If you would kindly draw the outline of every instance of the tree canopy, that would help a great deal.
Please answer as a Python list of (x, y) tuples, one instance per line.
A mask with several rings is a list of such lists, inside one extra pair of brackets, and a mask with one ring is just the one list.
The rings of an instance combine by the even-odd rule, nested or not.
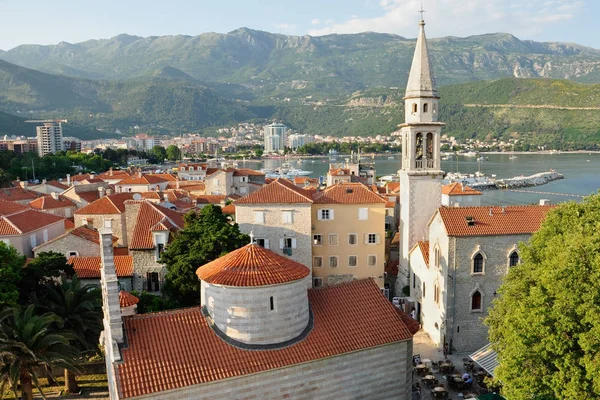
[(161, 262), (165, 263), (167, 271), (163, 291), (168, 294), (171, 298), (181, 302), (185, 305), (194, 305), (199, 303), (199, 282), (196, 273), (197, 268), (207, 263), (249, 243), (249, 236), (240, 232), (237, 224), (230, 224), (228, 219), (219, 206), (207, 205), (199, 212), (188, 213), (185, 217), (185, 228), (180, 231), (161, 257)]
[(539, 231), (532, 236), (530, 243), (521, 246), (522, 264), (512, 268), (498, 292), (500, 296), (495, 300), (486, 322), (490, 327), (489, 336), (498, 354), (500, 364), (494, 375), (503, 383), (503, 394), (510, 399), (561, 399), (600, 398), (600, 195), (593, 195), (578, 203), (572, 202), (563, 204), (548, 214)]
[(3, 242), (0, 242), (0, 308), (4, 306), (16, 306), (19, 299), (19, 288), (23, 275), (23, 268), (25, 261), (25, 256), (19, 254), (15, 248), (7, 245)]
[(181, 157), (181, 152), (179, 148), (175, 145), (169, 145), (166, 150), (166, 157), (171, 161), (175, 161), (180, 159)]
[(67, 263), (67, 259), (62, 253), (52, 252), (42, 252), (27, 265), (22, 272), (22, 278), (19, 284), (20, 298), (20, 303), (23, 304), (29, 303), (34, 296), (41, 301), (45, 296), (48, 289), (61, 282), (57, 279), (65, 276), (72, 277), (75, 272), (72, 265)]

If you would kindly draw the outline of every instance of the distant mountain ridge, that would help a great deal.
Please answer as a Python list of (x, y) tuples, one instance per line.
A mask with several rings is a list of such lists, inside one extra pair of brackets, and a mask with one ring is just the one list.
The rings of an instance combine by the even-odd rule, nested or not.
[[(56, 45), (22, 45), (0, 54), (0, 58), (13, 63), (42, 71), (92, 79), (126, 79), (156, 74), (170, 68), (201, 82), (242, 84), (255, 94), (299, 96), (309, 94), (327, 97), (378, 86), (402, 86), (406, 83), (415, 41), (396, 35), (376, 33), (340, 34), (315, 37), (311, 36), (290, 36), (243, 28), (225, 34), (207, 33), (196, 36), (181, 35), (141, 37), (122, 34), (109, 39), (91, 40), (73, 44), (62, 42)], [(569, 43), (543, 43), (519, 39), (509, 34), (497, 33), (460, 38), (448, 37), (428, 39), (438, 83), (442, 85), (506, 77), (538, 77), (575, 80), (583, 82), (600, 82), (600, 50)]]

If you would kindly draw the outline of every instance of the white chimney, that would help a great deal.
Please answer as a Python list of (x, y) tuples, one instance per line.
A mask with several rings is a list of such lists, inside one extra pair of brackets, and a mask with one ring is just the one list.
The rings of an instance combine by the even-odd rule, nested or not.
[(110, 167), (109, 172), (109, 176), (111, 176), (112, 178), (113, 174), (113, 169), (114, 168)]
[(94, 174), (90, 174), (89, 177), (90, 179), (94, 179), (95, 177), (95, 175)]
[(551, 201), (548, 199), (540, 199), (539, 204), (541, 206), (547, 206), (551, 205)]
[(67, 181), (67, 186), (71, 186), (71, 175), (69, 174), (66, 175)]
[(169, 202), (168, 195), (169, 194), (165, 193), (164, 192), (163, 197), (164, 202)]
[(51, 196), (54, 200), (58, 200), (59, 198), (58, 193), (56, 192), (51, 192)]
[(109, 187), (109, 188), (106, 189), (106, 195), (110, 195), (113, 194), (113, 189)]
[(101, 186), (99, 188), (98, 186), (99, 198), (100, 198), (104, 197), (105, 193), (105, 188)]
[(489, 208), (489, 216), (493, 216), (493, 209), (491, 208)]

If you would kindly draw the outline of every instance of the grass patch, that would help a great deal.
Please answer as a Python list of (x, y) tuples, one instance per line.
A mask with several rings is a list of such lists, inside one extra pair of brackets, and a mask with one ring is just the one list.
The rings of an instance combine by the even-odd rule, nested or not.
[[(95, 390), (108, 390), (107, 378), (107, 374), (94, 374), (90, 375), (85, 375), (77, 376), (76, 379), (79, 385), (80, 390), (84, 391), (92, 389)], [(50, 385), (47, 378), (43, 378), (39, 379), (42, 390), (45, 395), (56, 394), (62, 394), (64, 387), (64, 376), (58, 376), (60, 377), (55, 377), (56, 385)], [(5, 399), (15, 399), (14, 393), (11, 391), (7, 391), (3, 394)], [(34, 387), (33, 394), (39, 396), (40, 392)]]

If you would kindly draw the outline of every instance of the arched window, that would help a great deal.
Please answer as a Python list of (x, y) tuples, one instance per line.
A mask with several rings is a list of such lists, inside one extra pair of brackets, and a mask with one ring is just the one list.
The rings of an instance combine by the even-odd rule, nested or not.
[(415, 113), (417, 113), (418, 109), (418, 107), (416, 103), (414, 103), (412, 108), (412, 112)]
[(440, 267), (440, 250), (437, 244), (436, 244), (434, 248), (434, 266), (438, 268)]
[(433, 134), (430, 132), (428, 132), (426, 138), (426, 157), (429, 161), (430, 160), (433, 158)]
[(428, 103), (424, 103), (423, 106), (423, 111), (424, 113), (428, 113)]
[(510, 254), (509, 259), (509, 266), (511, 267), (516, 266), (519, 262), (520, 261), (518, 253), (515, 251), (514, 251)]
[(416, 134), (415, 147), (415, 159), (420, 161), (423, 157), (423, 134), (420, 132)]
[(477, 290), (471, 296), (471, 311), (481, 311), (482, 309), (482, 297), (481, 293)]
[(484, 258), (482, 254), (478, 253), (474, 256), (473, 261), (473, 273), (483, 273), (484, 269)]

